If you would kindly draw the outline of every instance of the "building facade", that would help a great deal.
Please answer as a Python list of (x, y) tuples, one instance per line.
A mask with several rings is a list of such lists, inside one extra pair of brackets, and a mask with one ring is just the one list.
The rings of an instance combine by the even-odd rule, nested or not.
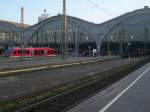
[[(28, 29), (25, 33), (26, 44), (27, 46), (46, 47), (51, 47), (55, 48), (58, 53), (62, 53), (62, 47), (64, 46), (63, 37), (63, 16), (61, 15), (57, 15), (59, 16), (52, 17), (42, 22), (35, 25)], [(88, 52), (87, 50), (96, 48), (96, 29), (95, 24), (87, 22), (77, 18), (68, 16), (68, 20), (67, 39), (68, 52), (73, 53), (78, 55), (79, 53), (84, 52)]]
[(146, 6), (142, 9), (139, 9), (132, 12), (127, 13), (121, 16), (104, 23), (100, 25), (100, 29), (101, 33), (103, 33), (101, 38), (102, 38), (101, 50), (102, 54), (107, 54), (111, 51), (112, 54), (121, 54), (129, 52), (129, 53), (132, 52), (132, 55), (136, 55), (140, 53), (142, 54), (140, 55), (144, 55), (144, 52), (150, 54), (150, 14), (150, 8)]
[(13, 22), (5, 21), (0, 21), (0, 48), (5, 48), (18, 46), (20, 42), (20, 38), (22, 33), (24, 30), (24, 29), (28, 27), (28, 25), (24, 25), (22, 26), (21, 24)]
[[(131, 51), (129, 52), (134, 51), (133, 55), (134, 54), (140, 50), (144, 50), (148, 52), (149, 47), (149, 43), (150, 15), (150, 9), (146, 5), (143, 9), (139, 9), (132, 12), (127, 13), (123, 15), (106, 22), (101, 24), (94, 24), (77, 18), (68, 16), (68, 32), (67, 39), (68, 51), (73, 52), (82, 52), (86, 51), (89, 52), (93, 50), (91, 49), (97, 49), (100, 55), (101, 54), (107, 55), (110, 54), (121, 54)], [(52, 47), (56, 48), (58, 52), (61, 52), (61, 48), (63, 43), (63, 18), (62, 14), (57, 16), (53, 17), (47, 19), (42, 22), (35, 25), (30, 28), (25, 32), (25, 36), (27, 44), (27, 45), (32, 46), (39, 46), (39, 47), (43, 46)]]
[[(68, 16), (67, 23), (68, 28), (67, 29), (67, 49), (69, 54), (76, 54), (74, 55), (86, 54), (84, 55), (91, 53), (93, 49), (97, 49), (98, 53), (98, 54), (105, 55), (118, 55), (126, 53), (132, 53), (132, 55), (136, 55), (141, 53), (142, 56), (145, 53), (149, 54), (150, 44), (150, 8), (146, 6), (142, 9), (139, 9), (132, 12), (130, 12), (118, 17), (101, 24), (97, 24), (91, 23), (75, 17)], [(17, 46), (21, 44), (21, 36), (23, 35), (24, 46), (29, 47), (50, 47), (55, 48), (55, 49), (58, 53), (62, 53), (62, 48), (64, 47), (63, 30), (63, 15), (59, 15), (52, 17), (51, 17), (36, 24), (28, 28), (24, 29), (14, 25), (11, 23), (4, 22), (0, 22), (0, 39), (1, 37), (0, 44), (2, 46)]]

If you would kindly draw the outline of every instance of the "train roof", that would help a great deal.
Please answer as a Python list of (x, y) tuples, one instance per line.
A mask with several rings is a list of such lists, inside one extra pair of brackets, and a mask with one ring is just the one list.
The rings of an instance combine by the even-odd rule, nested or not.
[[(55, 50), (52, 48), (45, 47), (41, 48), (35, 47), (37, 48), (29, 47), (24, 49), (27, 50), (45, 50), (43, 49), (50, 50)], [(16, 50), (20, 50), (22, 48), (18, 47), (13, 48)]]

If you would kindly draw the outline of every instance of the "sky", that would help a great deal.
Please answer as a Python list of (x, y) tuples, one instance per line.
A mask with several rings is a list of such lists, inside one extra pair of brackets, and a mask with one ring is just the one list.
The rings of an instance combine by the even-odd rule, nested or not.
[[(66, 0), (67, 4), (67, 15), (77, 17), (84, 20), (95, 23), (102, 23), (106, 21), (121, 15), (123, 15), (123, 14), (134, 10), (143, 8), (145, 6), (150, 6), (150, 0)], [(50, 16), (54, 16), (58, 14), (58, 13), (62, 13), (63, 1), (64, 0), (0, 0), (0, 20), (5, 20), (17, 22), (20, 22), (20, 7), (23, 6), (25, 11), (25, 19), (24, 17), (25, 24), (29, 24), (32, 25), (37, 23), (38, 21), (38, 16), (40, 16), (43, 11), (43, 9), (47, 9), (47, 14), (48, 12)]]

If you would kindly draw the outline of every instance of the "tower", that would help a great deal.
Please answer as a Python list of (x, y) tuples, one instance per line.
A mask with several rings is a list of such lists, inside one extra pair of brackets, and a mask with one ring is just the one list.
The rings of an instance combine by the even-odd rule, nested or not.
[(23, 24), (24, 24), (24, 7), (21, 7), (21, 14), (20, 23)]

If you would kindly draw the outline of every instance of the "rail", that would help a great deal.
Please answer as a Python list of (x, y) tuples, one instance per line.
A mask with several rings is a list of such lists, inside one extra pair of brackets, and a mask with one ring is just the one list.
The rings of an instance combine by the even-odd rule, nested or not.
[(131, 64), (121, 66), (116, 69), (110, 70), (106, 72), (99, 74), (97, 74), (91, 77), (90, 76), (91, 80), (90, 82), (75, 88), (64, 93), (58, 95), (54, 97), (50, 98), (47, 99), (29, 106), (18, 110), (16, 112), (52, 112), (63, 112), (75, 105), (79, 103), (100, 91), (104, 89), (115, 82), (119, 80), (130, 73), (131, 72), (140, 67), (144, 64), (148, 62), (149, 60), (150, 59), (146, 59), (138, 62), (135, 62)]

